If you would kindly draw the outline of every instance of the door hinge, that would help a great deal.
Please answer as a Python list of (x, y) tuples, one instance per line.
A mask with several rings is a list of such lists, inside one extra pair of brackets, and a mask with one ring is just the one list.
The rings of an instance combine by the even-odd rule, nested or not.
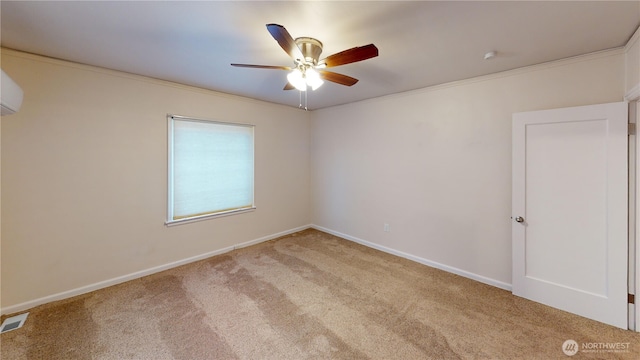
[(635, 295), (633, 294), (628, 294), (628, 303), (631, 304), (635, 304)]
[(636, 135), (636, 124), (634, 123), (629, 123), (628, 126), (628, 135)]

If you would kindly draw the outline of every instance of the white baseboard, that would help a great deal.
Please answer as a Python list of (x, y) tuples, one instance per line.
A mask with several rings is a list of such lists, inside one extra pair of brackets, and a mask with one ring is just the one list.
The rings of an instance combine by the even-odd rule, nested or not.
[(380, 245), (364, 240), (313, 224), (310, 227), (318, 230), (355, 242), (368, 247), (372, 248), (413, 261), (435, 268), (458, 275), (483, 283), (503, 289), (511, 292), (513, 288), (511, 284), (500, 281), (480, 275), (460, 269), (446, 265), (426, 259), (400, 251)]
[(32, 300), (0, 309), (0, 315), (10, 314), (27, 310), (37, 306), (52, 302), (66, 299), (125, 282), (194, 262), (225, 253), (237, 249), (253, 245), (287, 235), (310, 228), (312, 225), (306, 225), (245, 242), (232, 246), (220, 249), (177, 261), (133, 273), (110, 279), (74, 289)]
[(70, 290), (32, 300), (0, 309), (0, 314), (11, 314), (27, 310), (40, 305), (73, 297), (139, 278), (218, 255), (237, 249), (253, 245), (310, 228), (316, 229), (360, 244), (375, 249), (429, 266), (509, 291), (513, 290), (510, 284), (506, 283), (463, 270), (399, 251), (313, 224), (310, 224), (259, 238), (235, 245), (188, 258), (118, 277)]

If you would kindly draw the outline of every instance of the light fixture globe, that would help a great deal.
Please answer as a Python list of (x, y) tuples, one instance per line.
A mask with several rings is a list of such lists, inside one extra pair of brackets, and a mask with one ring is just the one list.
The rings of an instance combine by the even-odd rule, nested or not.
[(302, 72), (299, 68), (297, 68), (287, 75), (287, 78), (290, 84), (300, 91), (306, 91), (306, 87), (307, 85), (304, 76)]
[(324, 82), (321, 78), (319, 73), (314, 69), (312, 68), (308, 68), (305, 73), (306, 80), (306, 84), (312, 88), (312, 90), (315, 90), (321, 86)]
[(303, 66), (300, 66), (292, 70), (287, 76), (289, 83), (294, 87), (300, 91), (306, 91), (307, 87), (308, 86), (315, 90), (319, 88), (324, 82), (319, 74), (313, 67), (306, 65)]

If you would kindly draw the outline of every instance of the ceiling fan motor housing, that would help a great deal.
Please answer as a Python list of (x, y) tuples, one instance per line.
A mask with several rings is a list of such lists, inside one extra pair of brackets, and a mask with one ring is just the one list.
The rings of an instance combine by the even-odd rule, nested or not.
[(300, 49), (304, 57), (304, 62), (311, 65), (316, 66), (323, 48), (323, 44), (318, 40), (314, 38), (308, 37), (299, 37), (294, 40)]

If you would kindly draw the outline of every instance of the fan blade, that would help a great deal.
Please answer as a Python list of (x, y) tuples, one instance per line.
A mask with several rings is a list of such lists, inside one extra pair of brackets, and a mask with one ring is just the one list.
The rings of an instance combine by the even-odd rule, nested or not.
[(261, 65), (241, 64), (232, 63), (231, 66), (240, 67), (250, 68), (269, 69), (288, 70), (292, 70), (292, 68), (283, 66), (279, 66)]
[(279, 44), (286, 53), (296, 61), (304, 61), (304, 57), (300, 49), (286, 29), (282, 26), (277, 24), (266, 24), (267, 28), (270, 33), (273, 37)]
[(292, 90), (296, 88), (290, 83), (288, 81), (283, 89), (284, 90)]
[(351, 86), (357, 83), (359, 80), (349, 76), (333, 72), (328, 71), (318, 70), (319, 74), (322, 79), (343, 85), (347, 86)]
[(378, 56), (378, 51), (377, 47), (373, 44), (369, 44), (364, 46), (352, 48), (329, 56), (321, 61), (320, 60), (320, 65), (324, 64), (328, 67), (332, 67), (347, 64), (364, 60)]

